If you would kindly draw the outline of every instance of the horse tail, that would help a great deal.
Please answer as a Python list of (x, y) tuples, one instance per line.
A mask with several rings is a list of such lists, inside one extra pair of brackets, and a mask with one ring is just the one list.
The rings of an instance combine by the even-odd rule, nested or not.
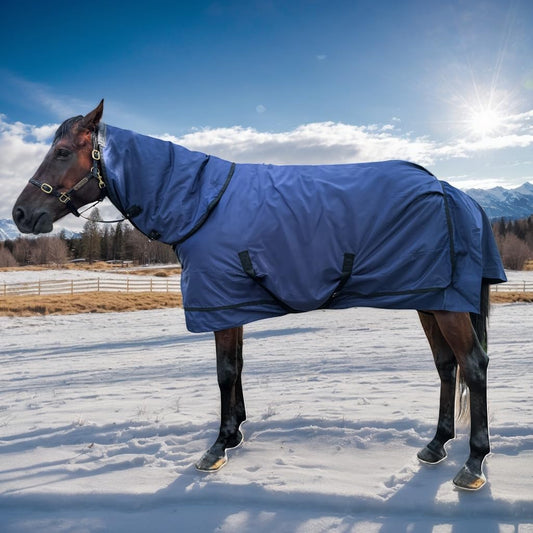
[[(490, 299), (489, 284), (483, 280), (481, 289), (480, 308), (480, 313), (469, 313), (475, 333), (480, 344), (484, 351), (487, 352), (488, 342), (487, 326), (490, 307)], [(458, 367), (457, 371), (456, 386), (456, 403), (457, 421), (464, 422), (469, 418), (470, 412), (469, 391), (461, 369)]]

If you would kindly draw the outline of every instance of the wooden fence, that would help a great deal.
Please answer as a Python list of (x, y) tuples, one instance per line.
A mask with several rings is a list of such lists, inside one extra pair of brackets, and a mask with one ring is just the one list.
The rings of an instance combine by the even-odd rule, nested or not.
[[(65, 294), (71, 294), (89, 292), (180, 292), (180, 280), (175, 278), (163, 279), (138, 277), (124, 279), (102, 278), (71, 280), (48, 280), (33, 282), (11, 283), (0, 283), (0, 297), (30, 295)], [(518, 282), (510, 282), (490, 286), (493, 292), (518, 292), (529, 293), (533, 292), (533, 281), (520, 281)]]
[(0, 283), (0, 297), (14, 296), (33, 295), (68, 294), (91, 292), (180, 292), (180, 283), (179, 279), (160, 279), (139, 277), (123, 279), (102, 278), (71, 280), (47, 280), (34, 282), (12, 283)]
[(523, 280), (525, 281), (512, 282), (508, 282), (501, 284), (492, 285), (490, 289), (494, 292), (519, 292), (528, 293), (533, 292), (533, 282)]

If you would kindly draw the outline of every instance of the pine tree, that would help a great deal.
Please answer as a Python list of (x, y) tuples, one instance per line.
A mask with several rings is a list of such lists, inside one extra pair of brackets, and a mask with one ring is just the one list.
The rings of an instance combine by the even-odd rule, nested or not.
[(89, 216), (88, 220), (84, 225), (82, 237), (82, 254), (87, 261), (91, 263), (101, 258), (101, 246), (102, 234), (98, 222), (102, 220), (98, 209), (94, 208)]

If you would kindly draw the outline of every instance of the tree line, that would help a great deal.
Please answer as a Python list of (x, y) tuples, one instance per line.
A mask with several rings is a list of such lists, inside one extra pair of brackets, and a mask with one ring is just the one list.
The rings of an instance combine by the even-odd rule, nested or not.
[(533, 260), (533, 215), (526, 218), (518, 220), (505, 220), (503, 217), (493, 224), (493, 230), (496, 240), (503, 262), (505, 268), (513, 270), (521, 270), (525, 267), (527, 262)]
[(62, 264), (75, 260), (90, 262), (101, 261), (132, 262), (136, 264), (149, 264), (153, 263), (162, 264), (177, 263), (177, 258), (173, 249), (168, 245), (150, 240), (128, 223), (121, 222), (117, 224), (102, 226), (99, 210), (94, 208), (84, 226), (80, 237), (69, 238), (64, 231), (57, 236), (42, 236), (34, 238), (19, 238), (0, 242), (0, 267), (49, 264)]
[[(55, 237), (20, 238), (10, 241), (0, 242), (0, 267), (5, 267), (42, 264), (61, 264), (77, 259), (89, 262), (102, 261), (130, 261), (137, 264), (162, 263), (160, 264), (176, 263), (177, 259), (173, 249), (169, 246), (149, 239), (129, 224), (123, 223), (102, 226), (98, 209), (94, 209), (85, 224), (81, 237), (69, 238), (63, 233)], [(515, 270), (522, 270), (527, 262), (533, 260), (533, 215), (525, 219), (508, 221), (503, 218), (493, 223), (493, 229), (496, 240), (505, 268)]]

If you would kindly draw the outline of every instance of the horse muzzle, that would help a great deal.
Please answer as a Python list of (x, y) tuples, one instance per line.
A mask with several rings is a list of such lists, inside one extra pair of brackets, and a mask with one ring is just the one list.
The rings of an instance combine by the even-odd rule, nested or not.
[(18, 201), (13, 208), (12, 217), (18, 229), (23, 233), (28, 233), (39, 234), (52, 232), (53, 227), (53, 217), (45, 207), (41, 207), (30, 211), (30, 210)]

